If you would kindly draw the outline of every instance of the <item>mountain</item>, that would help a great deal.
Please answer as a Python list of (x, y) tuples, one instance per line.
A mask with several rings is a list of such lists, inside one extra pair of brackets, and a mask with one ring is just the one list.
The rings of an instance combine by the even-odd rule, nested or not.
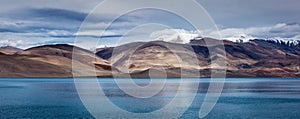
[[(178, 44), (160, 41), (131, 43), (115, 47), (105, 48), (99, 49), (96, 55), (111, 62), (112, 65), (122, 71), (132, 75), (134, 77), (149, 77), (149, 73), (152, 69), (164, 71), (169, 77), (177, 77), (181, 74), (187, 77), (193, 77), (197, 76), (197, 72), (200, 72), (201, 77), (209, 77), (211, 69), (225, 68), (210, 63), (215, 58), (225, 58), (227, 65), (227, 76), (230, 77), (300, 77), (300, 45), (291, 45), (287, 43), (265, 40), (256, 39), (243, 43), (237, 43), (223, 40), (225, 51), (221, 49), (219, 45), (206, 46), (205, 40), (210, 41), (217, 40), (210, 38), (205, 38), (198, 40), (193, 40), (188, 44)], [(184, 58), (184, 65), (181, 65), (180, 61), (178, 61), (176, 55), (179, 55)], [(210, 54), (208, 48), (218, 52)], [(219, 52), (225, 52), (226, 55), (223, 54)], [(200, 63), (195, 64), (195, 60)], [(192, 55), (196, 53), (196, 57)]]
[[(94, 55), (93, 52), (77, 47), (69, 45), (61, 44), (56, 45), (48, 45), (35, 47), (18, 52), (12, 55), (4, 54), (5, 53), (0, 54), (0, 77), (73, 77), (72, 66), (72, 56), (74, 55), (78, 58), (73, 58), (74, 63), (75, 63), (79, 66), (84, 69), (93, 69), (94, 64), (96, 65), (96, 69), (97, 75), (106, 76), (111, 76), (111, 66), (104, 60)], [(77, 51), (73, 53), (73, 50)], [(79, 74), (83, 72), (77, 72)]]
[(0, 53), (11, 55), (12, 54), (22, 51), (22, 49), (17, 48), (10, 46), (3, 46), (5, 47), (0, 47)]
[[(63, 44), (49, 45), (34, 47), (24, 50), (11, 47), (6, 47), (0, 48), (0, 77), (87, 77), (95, 75), (99, 77), (135, 77), (139, 78), (146, 77), (158, 78), (165, 77), (209, 77), (212, 71), (220, 73), (221, 69), (226, 69), (226, 77), (300, 77), (300, 43), (291, 42), (286, 42), (271, 40), (254, 39), (247, 42), (235, 42), (223, 40), (224, 47), (219, 44), (206, 45), (206, 41), (211, 42), (221, 41), (211, 38), (192, 39), (188, 44), (171, 43), (162, 41), (140, 42), (135, 42), (113, 47), (98, 48), (95, 53), (75, 46)], [(221, 59), (226, 62), (226, 67), (220, 64), (213, 62)]]

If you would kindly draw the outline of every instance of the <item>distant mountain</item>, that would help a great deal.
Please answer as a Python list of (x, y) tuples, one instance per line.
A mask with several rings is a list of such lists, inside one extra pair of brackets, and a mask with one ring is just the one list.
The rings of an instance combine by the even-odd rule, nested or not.
[(5, 47), (0, 47), (0, 52), (4, 54), (9, 54), (10, 55), (16, 53), (20, 51), (22, 51), (22, 49), (17, 48), (10, 46), (3, 46)]
[[(215, 40), (217, 39), (205, 38), (198, 40), (193, 40), (188, 44), (178, 44), (160, 41), (148, 42), (141, 42), (131, 43), (112, 48), (101, 49), (95, 54), (111, 62), (113, 66), (126, 72), (138, 77), (148, 77), (147, 73), (154, 67), (163, 67), (164, 71), (166, 71), (169, 77), (179, 77), (183, 68), (187, 77), (194, 77), (195, 72), (200, 72), (201, 77), (209, 77), (210, 75), (211, 66), (210, 61), (215, 57), (222, 57), (226, 58), (227, 66), (227, 76), (230, 77), (300, 77), (300, 48), (299, 44), (295, 45), (291, 45), (287, 43), (265, 40), (254, 39), (244, 43), (237, 43), (229, 41), (224, 41), (226, 56), (221, 56), (217, 54), (210, 54), (205, 42), (205, 40)], [(184, 61), (186, 65), (180, 65), (176, 58), (175, 54), (179, 54), (186, 59)], [(221, 51), (217, 45), (215, 46), (207, 46), (217, 51)], [(172, 51), (168, 50), (165, 46), (176, 49)], [(193, 52), (197, 54), (197, 58), (192, 57)], [(194, 64), (194, 60), (198, 60), (199, 64), (198, 65)], [(213, 66), (217, 69), (219, 67)], [(131, 57), (128, 56), (132, 53)], [(125, 70), (129, 68), (129, 71)]]
[(0, 77), (73, 77), (72, 70), (72, 61), (73, 49), (76, 49), (77, 57), (81, 57), (73, 61), (83, 67), (81, 68), (91, 69), (96, 63), (96, 70), (98, 75), (105, 76), (111, 76), (111, 71), (110, 73), (111, 68), (109, 64), (104, 60), (100, 58), (95, 56), (92, 52), (84, 49), (69, 45), (61, 44), (57, 45), (48, 45), (36, 47), (31, 48), (26, 50), (20, 51), (12, 55), (4, 54), (0, 54)]
[[(96, 53), (74, 46), (63, 44), (38, 46), (24, 50), (11, 47), (0, 48), (0, 77), (65, 77), (80, 76), (87, 77), (92, 76), (95, 70), (98, 77), (151, 77), (209, 77), (213, 68), (219, 74), (218, 70), (226, 68), (226, 77), (300, 77), (300, 47), (299, 43), (292, 42), (285, 42), (273, 40), (252, 39), (247, 42), (235, 42), (223, 40), (225, 50), (218, 44), (207, 46), (205, 41), (213, 41), (218, 39), (206, 38), (192, 40), (187, 44), (180, 44), (161, 41), (141, 42), (135, 42), (122, 45), (115, 47), (108, 47), (97, 49)], [(212, 64), (212, 62), (221, 58), (226, 61), (226, 67), (216, 64)], [(72, 72), (72, 62), (75, 63), (77, 68), (76, 72)], [(209, 48), (216, 52), (209, 52)]]

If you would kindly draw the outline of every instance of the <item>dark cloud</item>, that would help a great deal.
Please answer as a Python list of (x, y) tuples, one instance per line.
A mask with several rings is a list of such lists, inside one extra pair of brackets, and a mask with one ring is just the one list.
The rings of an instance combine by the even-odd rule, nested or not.
[(4, 32), (5, 33), (6, 32), (15, 33), (19, 33), (21, 32), (16, 30), (5, 28), (0, 28), (0, 32)]
[(123, 37), (123, 35), (105, 35), (103, 36), (99, 37), (101, 38), (116, 38)]
[[(103, 36), (97, 35), (78, 35), (77, 37), (84, 37), (97, 38), (119, 38), (124, 36), (122, 35), (101, 35)], [(76, 37), (75, 35), (72, 37)]]
[(33, 17), (37, 17), (49, 19), (64, 19), (68, 20), (83, 21), (88, 14), (86, 13), (78, 12), (69, 10), (61, 9), (48, 8), (44, 8), (42, 9), (30, 9), (28, 10)]

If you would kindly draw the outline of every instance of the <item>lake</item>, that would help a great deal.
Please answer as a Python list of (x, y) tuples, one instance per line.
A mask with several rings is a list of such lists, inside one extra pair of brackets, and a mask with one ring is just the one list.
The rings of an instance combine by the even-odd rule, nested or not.
[[(279, 78), (227, 78), (224, 85), (222, 93), (213, 109), (205, 118), (300, 118), (300, 79), (294, 78), (287, 79)], [(0, 81), (0, 118), (95, 118), (85, 107), (78, 94), (73, 79), (18, 79), (2, 78)], [(162, 108), (171, 101), (176, 93), (176, 87), (179, 83), (194, 84), (192, 83), (199, 79), (182, 79), (185, 81), (180, 83), (180, 79), (167, 79), (168, 85), (165, 85), (165, 91), (155, 94), (151, 99), (145, 98), (136, 98), (123, 92), (115, 83), (112, 79), (99, 79), (100, 84), (105, 94), (103, 97), (108, 97), (112, 103), (123, 109), (133, 113), (148, 113)], [(210, 79), (200, 79), (200, 83), (198, 89), (187, 89), (190, 90), (197, 90), (196, 96), (191, 105), (180, 118), (198, 118), (198, 114), (209, 84)], [(147, 85), (150, 81), (147, 79), (136, 79), (135, 83), (141, 86)], [(117, 113), (109, 110), (107, 114), (97, 114), (106, 118), (112, 117)], [(151, 90), (148, 92), (137, 91), (132, 87), (124, 85), (125, 87), (134, 91), (137, 93), (151, 93)], [(90, 90), (90, 94), (86, 94), (86, 98), (96, 99), (93, 94), (94, 90)], [(169, 113), (164, 113), (164, 115), (172, 115), (172, 109)], [(188, 97), (181, 97), (182, 101)], [(126, 84), (126, 80), (122, 83)], [(103, 106), (104, 110), (107, 107)], [(89, 82), (87, 78), (86, 82)]]

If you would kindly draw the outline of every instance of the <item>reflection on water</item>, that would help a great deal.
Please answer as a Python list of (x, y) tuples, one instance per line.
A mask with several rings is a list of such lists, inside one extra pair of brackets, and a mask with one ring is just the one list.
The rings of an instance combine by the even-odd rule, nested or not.
[[(300, 79), (226, 79), (222, 95), (213, 110), (206, 118), (300, 118)], [(72, 79), (0, 79), (0, 118), (92, 118), (92, 117), (82, 104), (78, 96)], [(137, 113), (144, 113), (154, 111), (163, 107), (173, 99), (178, 90), (180, 80), (173, 79), (168, 81), (163, 90), (158, 93), (153, 97), (144, 99), (137, 99), (125, 93), (116, 86), (111, 79), (101, 80), (101, 85), (107, 97), (116, 105), (123, 109)], [(193, 90), (198, 90), (198, 93), (192, 105), (184, 114), (181, 118), (197, 118), (200, 106), (201, 105), (209, 84), (209, 81), (202, 81), (197, 89), (187, 88), (178, 92), (187, 93)], [(189, 79), (185, 79), (184, 85), (194, 85), (196, 80)], [(129, 86), (125, 88), (135, 91), (137, 93), (149, 93), (151, 90), (141, 92)], [(135, 82), (141, 86), (145, 85), (149, 82), (147, 81), (140, 80)], [(91, 98), (96, 98), (93, 94), (93, 90), (89, 89), (90, 93), (85, 94)], [(109, 115), (105, 115), (105, 117), (109, 117)], [(182, 97), (183, 102), (185, 97)]]

